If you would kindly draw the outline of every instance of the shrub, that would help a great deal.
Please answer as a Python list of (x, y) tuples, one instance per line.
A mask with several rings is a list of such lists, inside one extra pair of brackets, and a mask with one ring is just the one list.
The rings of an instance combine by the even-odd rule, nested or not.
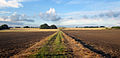
[(57, 29), (56, 25), (52, 25), (51, 24), (50, 29)]

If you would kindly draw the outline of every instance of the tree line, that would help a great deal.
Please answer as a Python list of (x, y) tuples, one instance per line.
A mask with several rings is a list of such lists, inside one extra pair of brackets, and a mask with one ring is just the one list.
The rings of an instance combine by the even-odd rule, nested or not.
[[(14, 28), (34, 28), (47, 29), (57, 29), (57, 26), (55, 25), (50, 25), (49, 27), (49, 25), (45, 23), (46, 24), (43, 24), (38, 27), (32, 27), (28, 26), (20, 27), (18, 26)], [(0, 26), (0, 30), (9, 29), (14, 27), (10, 27), (6, 24), (4, 24)]]
[[(57, 29), (57, 27), (58, 26), (54, 25), (49, 26), (49, 25), (45, 23), (45, 24), (40, 25), (40, 27), (38, 28), (43, 29)], [(36, 28), (34, 27), (24, 26), (23, 28)]]
[(45, 23), (45, 24), (40, 25), (40, 29), (57, 29), (57, 27), (58, 26), (54, 25), (49, 26), (49, 25)]

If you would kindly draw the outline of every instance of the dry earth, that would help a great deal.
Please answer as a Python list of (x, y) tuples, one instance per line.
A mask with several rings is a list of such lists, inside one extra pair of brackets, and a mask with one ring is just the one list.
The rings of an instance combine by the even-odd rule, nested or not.
[(26, 49), (31, 46), (37, 42), (38, 42), (42, 39), (43, 39), (48, 36), (54, 33), (55, 32), (49, 32), (51, 31), (47, 32), (1, 32), (0, 35), (0, 57), (5, 57), (14, 56), (12, 55), (16, 54), (22, 50)]
[(119, 33), (120, 35), (120, 30), (79, 30), (75, 31), (76, 30), (72, 31), (64, 31), (66, 34), (72, 37), (77, 40), (77, 38), (79, 42), (80, 41), (88, 48), (89, 48), (94, 51), (101, 54), (110, 56), (111, 57), (119, 57), (120, 55), (120, 37)]

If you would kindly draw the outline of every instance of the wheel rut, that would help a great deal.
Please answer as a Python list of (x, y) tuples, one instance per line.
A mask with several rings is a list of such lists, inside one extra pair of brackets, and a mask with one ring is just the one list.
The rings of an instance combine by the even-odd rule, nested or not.
[(26, 51), (23, 51), (23, 52), (19, 54), (14, 56), (14, 57), (21, 58), (19, 57), (26, 58), (101, 58), (101, 55), (98, 54), (91, 51), (83, 46), (83, 45), (76, 41), (72, 38), (67, 35), (61, 31), (59, 31), (54, 34), (48, 37), (42, 41), (37, 43), (35, 44), (37, 45), (33, 45), (30, 49), (29, 47)]

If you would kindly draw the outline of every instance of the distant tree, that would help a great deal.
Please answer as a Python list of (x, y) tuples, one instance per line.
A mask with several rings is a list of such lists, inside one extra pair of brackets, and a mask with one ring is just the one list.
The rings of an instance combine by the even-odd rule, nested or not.
[(56, 25), (52, 25), (51, 24), (50, 29), (57, 29)]
[(76, 26), (75, 28), (80, 28)]
[(4, 24), (0, 26), (2, 27), (0, 28), (5, 29), (9, 29), (8, 25), (6, 24)]
[(104, 28), (106, 26), (100, 26), (100, 28)]
[(20, 27), (14, 27), (17, 28), (22, 28)]
[(8, 25), (6, 24), (4, 24), (0, 26), (0, 30), (7, 29), (9, 29)]
[(113, 26), (112, 29), (120, 29), (120, 26)]
[(86, 26), (83, 28), (99, 28), (99, 26)]
[(0, 25), (0, 30), (2, 30), (3, 29)]
[(31, 28), (29, 26), (25, 26), (22, 28)]
[(40, 25), (40, 29), (50, 29), (49, 25), (45, 23), (45, 24)]

